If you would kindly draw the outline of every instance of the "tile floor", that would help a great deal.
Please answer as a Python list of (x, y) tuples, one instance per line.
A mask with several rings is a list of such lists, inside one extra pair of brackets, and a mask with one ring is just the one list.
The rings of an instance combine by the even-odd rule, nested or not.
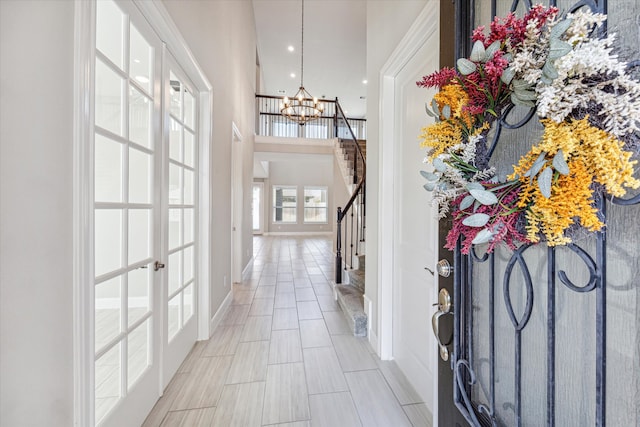
[(376, 357), (366, 340), (352, 336), (332, 295), (333, 262), (331, 237), (254, 237), (254, 263), (243, 283), (234, 285), (232, 304), (210, 340), (197, 343), (146, 420), (144, 426), (199, 426), (348, 427), (354, 426), (415, 427), (431, 426), (431, 417), (426, 407), (394, 362), (383, 362)]

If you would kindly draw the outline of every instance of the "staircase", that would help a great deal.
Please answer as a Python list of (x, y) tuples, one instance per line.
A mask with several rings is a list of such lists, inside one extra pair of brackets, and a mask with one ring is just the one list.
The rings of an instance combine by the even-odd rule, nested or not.
[(363, 337), (367, 336), (367, 316), (364, 310), (364, 301), (363, 297), (365, 288), (364, 279), (365, 275), (364, 266), (364, 261), (365, 255), (359, 255), (358, 258), (362, 260), (358, 262), (358, 268), (347, 270), (348, 284), (336, 284), (337, 299), (349, 326), (354, 336)]
[(314, 126), (282, 126), (289, 123), (288, 119), (283, 117), (280, 112), (280, 105), (285, 97), (279, 96), (256, 95), (256, 135), (277, 137), (318, 138), (328, 138), (337, 140), (334, 150), (350, 199), (343, 207), (339, 207), (337, 212), (336, 261), (334, 293), (355, 336), (366, 336), (368, 330), (363, 298), (366, 289), (364, 281), (365, 258), (366, 202), (365, 180), (366, 176), (366, 141), (357, 138), (366, 136), (366, 119), (347, 119), (338, 101), (324, 100), (325, 108), (322, 116), (314, 120)]
[[(364, 310), (365, 276), (365, 265), (364, 244), (366, 221), (366, 203), (365, 189), (366, 167), (366, 141), (356, 139), (351, 132), (352, 138), (339, 140), (335, 150), (344, 180), (351, 197), (344, 207), (338, 207), (337, 218), (337, 240), (335, 293), (337, 300), (354, 335), (361, 337), (367, 336), (367, 316)], [(346, 273), (343, 284), (343, 269)]]

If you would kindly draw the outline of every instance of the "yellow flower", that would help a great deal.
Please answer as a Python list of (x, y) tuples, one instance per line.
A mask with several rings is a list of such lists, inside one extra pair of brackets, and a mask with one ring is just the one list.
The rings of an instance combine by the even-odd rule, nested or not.
[(450, 121), (441, 121), (426, 127), (422, 128), (422, 132), (419, 137), (422, 141), (420, 146), (430, 148), (431, 150), (428, 156), (431, 160), (443, 153), (449, 148), (460, 143), (462, 140), (462, 128), (455, 123)]
[(604, 131), (590, 125), (586, 116), (584, 119), (557, 123), (549, 119), (541, 121), (545, 127), (541, 143), (531, 149), (530, 154), (535, 160), (541, 152), (547, 152), (547, 159), (552, 159), (561, 148), (567, 161), (582, 160), (595, 181), (605, 186), (607, 192), (611, 195), (621, 197), (626, 194), (625, 188), (640, 188), (640, 180), (633, 178), (634, 166), (637, 162), (631, 160), (632, 153), (623, 150), (624, 143)]
[(570, 163), (570, 172), (568, 176), (558, 174), (557, 180), (552, 185), (551, 197), (547, 198), (542, 195), (537, 185), (530, 185), (533, 202), (526, 214), (527, 222), (527, 238), (533, 242), (539, 242), (539, 232), (543, 233), (549, 246), (563, 245), (571, 242), (570, 238), (566, 236), (566, 230), (575, 222), (579, 222), (585, 228), (591, 231), (599, 231), (604, 225), (597, 216), (598, 211), (593, 205), (593, 193), (591, 187), (592, 176), (583, 160), (575, 160)]
[[(477, 128), (473, 127), (474, 117), (463, 108), (468, 104), (469, 99), (467, 94), (461, 86), (457, 84), (450, 84), (445, 86), (433, 97), (436, 103), (440, 112), (440, 121), (429, 126), (422, 128), (419, 137), (421, 140), (421, 147), (431, 149), (427, 157), (432, 160), (439, 155), (445, 152), (450, 148), (463, 142), (463, 137), (475, 135), (481, 132), (489, 127), (489, 123), (484, 123)], [(442, 113), (446, 106), (450, 107), (450, 114), (446, 118)]]
[[(462, 121), (467, 128), (471, 128), (473, 121), (472, 115), (465, 111), (464, 108), (468, 103), (469, 99), (467, 94), (459, 84), (450, 84), (443, 87), (434, 97), (440, 111), (442, 111), (445, 106), (449, 106), (451, 110), (451, 118), (458, 119)], [(441, 120), (447, 119), (441, 114)]]

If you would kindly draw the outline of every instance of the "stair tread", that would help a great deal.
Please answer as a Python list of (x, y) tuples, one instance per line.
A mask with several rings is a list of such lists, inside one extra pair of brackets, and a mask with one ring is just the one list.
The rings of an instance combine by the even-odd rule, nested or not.
[(338, 284), (336, 286), (339, 304), (350, 327), (355, 336), (366, 336), (367, 332), (367, 316), (364, 310), (364, 304), (363, 293), (358, 289), (351, 285)]

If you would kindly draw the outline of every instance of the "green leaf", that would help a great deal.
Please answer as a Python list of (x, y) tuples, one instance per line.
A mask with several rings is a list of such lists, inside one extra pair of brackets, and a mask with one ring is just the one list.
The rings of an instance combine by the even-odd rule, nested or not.
[(551, 167), (548, 167), (543, 170), (538, 179), (538, 186), (542, 195), (546, 198), (550, 198), (551, 194), (551, 185), (552, 181), (553, 171)]
[(511, 100), (514, 105), (524, 106), (527, 107), (531, 107), (531, 108), (535, 107), (535, 103), (531, 101), (526, 101), (522, 100), (517, 97), (516, 97), (515, 93), (511, 93)]
[(554, 26), (550, 32), (550, 38), (553, 39), (557, 39), (561, 37), (566, 31), (570, 26), (573, 20), (571, 19), (565, 19), (561, 21), (560, 21)]
[(432, 162), (435, 169), (440, 172), (445, 172), (447, 168), (446, 164), (438, 157), (437, 157), (433, 159), (433, 162)]
[(425, 188), (425, 190), (429, 191), (429, 192), (434, 190), (436, 183), (434, 182), (428, 182), (423, 185), (423, 188)]
[(445, 105), (442, 110), (442, 114), (444, 117), (447, 120), (451, 118), (451, 108), (449, 105)]
[(514, 93), (516, 97), (520, 100), (525, 101), (535, 101), (537, 98), (536, 93), (530, 90), (516, 89), (515, 89)]
[(433, 112), (435, 113), (438, 118), (440, 115), (440, 111), (437, 103), (435, 99), (432, 99), (431, 103)]
[(565, 156), (561, 148), (556, 154), (554, 157), (552, 164), (553, 164), (554, 169), (563, 175), (569, 175), (569, 167), (564, 157)]
[(486, 51), (483, 42), (479, 40), (477, 40), (474, 44), (469, 59), (474, 62), (485, 62), (487, 59)]
[(507, 67), (503, 72), (501, 76), (501, 81), (506, 84), (510, 84), (513, 79), (515, 75), (515, 71), (512, 67)]
[(476, 70), (476, 64), (472, 62), (465, 58), (461, 58), (457, 60), (457, 65), (459, 72), (463, 75), (468, 75), (472, 73)]
[(438, 181), (439, 177), (435, 174), (430, 172), (424, 171), (421, 170), (420, 173), (423, 177), (429, 181), (436, 182), (434, 181)]
[(484, 190), (484, 188), (480, 183), (476, 182), (471, 182), (467, 184), (466, 185), (465, 187), (468, 191), (473, 190)]
[(487, 60), (491, 59), (494, 55), (500, 48), (501, 44), (501, 40), (495, 40), (491, 45), (486, 48), (486, 52), (485, 52), (487, 59)]
[(512, 81), (512, 84), (514, 88), (514, 90), (525, 90), (530, 89), (532, 85), (526, 81), (521, 79), (516, 79)]
[(530, 177), (535, 177), (545, 164), (546, 160), (546, 152), (542, 152), (531, 167), (525, 174), (525, 176)]
[(558, 78), (558, 72), (550, 61), (546, 61), (544, 65), (542, 70), (545, 76), (552, 80)]
[(475, 199), (473, 196), (469, 195), (462, 199), (462, 200), (459, 207), (460, 210), (464, 210), (468, 208), (474, 203)]
[(470, 190), (470, 194), (479, 202), (484, 205), (492, 205), (498, 203), (498, 200), (495, 194), (489, 191), (485, 190)]
[(553, 82), (553, 80), (547, 76), (543, 74), (540, 77), (540, 81), (545, 84), (547, 85), (551, 85)]
[(437, 115), (431, 111), (431, 109), (429, 107), (429, 103), (425, 103), (425, 110), (427, 114), (431, 117), (439, 118), (438, 117), (438, 115)]
[(482, 213), (477, 213), (472, 215), (465, 218), (462, 222), (462, 224), (471, 227), (482, 227), (487, 224), (490, 219), (489, 215)]
[(495, 234), (488, 229), (485, 228), (477, 233), (475, 237), (472, 242), (474, 244), (481, 244), (488, 243), (492, 239)]
[(557, 59), (564, 56), (573, 50), (572, 45), (563, 41), (559, 39), (550, 39), (550, 46), (548, 55), (547, 59)]

